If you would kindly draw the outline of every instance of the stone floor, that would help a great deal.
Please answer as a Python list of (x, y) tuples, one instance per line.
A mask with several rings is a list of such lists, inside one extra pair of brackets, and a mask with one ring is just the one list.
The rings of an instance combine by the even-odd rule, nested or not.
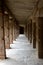
[(8, 58), (9, 59), (0, 60), (0, 65), (43, 65), (43, 59), (38, 59), (37, 52), (37, 50), (32, 48), (32, 44), (31, 46), (30, 44), (26, 37), (24, 36), (26, 35), (18, 35), (20, 36), (16, 39), (17, 40), (12, 42), (14, 43), (10, 45), (11, 49), (6, 49), (6, 55)]

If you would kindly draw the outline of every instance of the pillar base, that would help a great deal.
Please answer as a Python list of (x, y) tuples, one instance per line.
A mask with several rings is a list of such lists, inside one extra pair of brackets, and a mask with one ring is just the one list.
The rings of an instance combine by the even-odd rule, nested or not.
[(37, 41), (33, 40), (33, 48), (36, 48), (36, 42)]
[(1, 51), (0, 54), (0, 59), (6, 59), (6, 54), (4, 50), (0, 50)]
[(43, 52), (38, 52), (38, 57), (41, 59), (43, 59)]
[(7, 49), (10, 49), (10, 47), (8, 43), (7, 45), (5, 45), (6, 50)]
[(6, 59), (6, 57), (4, 56), (0, 56), (0, 59)]

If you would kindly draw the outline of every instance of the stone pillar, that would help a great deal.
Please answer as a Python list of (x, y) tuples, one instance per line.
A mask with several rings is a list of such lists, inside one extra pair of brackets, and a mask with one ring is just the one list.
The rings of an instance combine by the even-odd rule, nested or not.
[(13, 23), (13, 40), (14, 40), (18, 37), (19, 33), (19, 26), (20, 25), (16, 24), (15, 20)]
[(25, 29), (26, 35), (27, 38), (27, 23), (26, 25)]
[(5, 39), (5, 46), (7, 49), (10, 48), (10, 44), (9, 37), (9, 18), (8, 14), (5, 13), (4, 16), (4, 27)]
[(15, 24), (13, 20), (13, 42), (15, 39)]
[(16, 23), (14, 21), (14, 40), (16, 40)]
[(29, 29), (28, 26), (28, 22), (27, 24), (27, 39), (28, 37)]
[(14, 21), (14, 40), (16, 40), (16, 23)]
[(17, 33), (18, 35), (17, 30), (17, 24), (15, 22), (15, 40), (17, 37)]
[(29, 25), (29, 38), (31, 44), (32, 42), (32, 20), (30, 18)]
[(36, 22), (32, 22), (32, 26), (33, 34), (33, 48), (36, 48)]
[(25, 37), (26, 35), (26, 26), (25, 24), (24, 31)]
[(19, 32), (19, 26), (15, 20), (14, 25), (14, 38), (16, 41), (17, 36), (18, 38)]
[(19, 25), (17, 25), (17, 38), (19, 35)]
[(9, 33), (10, 43), (13, 43), (13, 20), (11, 19), (9, 19)]
[(5, 47), (4, 36), (4, 24), (3, 26), (4, 22), (4, 18), (3, 11), (2, 9), (3, 9), (1, 5), (2, 5), (2, 4), (1, 0), (0, 1), (0, 59), (5, 59), (6, 58)]
[(38, 56), (39, 58), (43, 58), (43, 17), (39, 17), (38, 20)]
[(29, 22), (28, 24), (28, 41), (29, 39)]

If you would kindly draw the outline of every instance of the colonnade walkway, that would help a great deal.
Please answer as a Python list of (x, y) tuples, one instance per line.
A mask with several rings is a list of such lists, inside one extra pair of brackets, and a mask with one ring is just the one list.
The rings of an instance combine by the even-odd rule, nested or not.
[(14, 43), (10, 45), (11, 48), (10, 49), (6, 49), (6, 53), (7, 59), (1, 60), (0, 61), (0, 65), (43, 65), (43, 60), (42, 59), (38, 59), (37, 52), (37, 50), (35, 49), (33, 49), (32, 44), (31, 45), (25, 35), (18, 35), (20, 36), (16, 39), (17, 40), (12, 42)]

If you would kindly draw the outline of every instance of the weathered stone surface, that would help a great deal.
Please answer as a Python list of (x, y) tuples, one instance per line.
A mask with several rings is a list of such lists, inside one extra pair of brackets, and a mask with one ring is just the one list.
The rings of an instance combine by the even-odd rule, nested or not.
[(39, 17), (38, 20), (38, 54), (39, 58), (43, 58), (43, 17)]
[(36, 22), (33, 22), (32, 24), (33, 36), (33, 48), (36, 48)]
[(6, 48), (10, 48), (10, 44), (9, 37), (9, 18), (7, 14), (4, 14), (4, 29), (5, 41), (5, 46)]
[(15, 39), (15, 26), (13, 21), (13, 42)]
[(28, 24), (28, 41), (29, 39), (29, 22)]
[(9, 21), (9, 33), (10, 43), (14, 42), (13, 41), (13, 23), (12, 22), (14, 21), (10, 20)]
[(29, 20), (29, 38), (31, 44), (32, 42), (32, 20)]
[(4, 28), (3, 21), (4, 23), (3, 18), (3, 14), (1, 10), (0, 13), (0, 59), (5, 59), (6, 55), (5, 54), (5, 47), (4, 36)]

